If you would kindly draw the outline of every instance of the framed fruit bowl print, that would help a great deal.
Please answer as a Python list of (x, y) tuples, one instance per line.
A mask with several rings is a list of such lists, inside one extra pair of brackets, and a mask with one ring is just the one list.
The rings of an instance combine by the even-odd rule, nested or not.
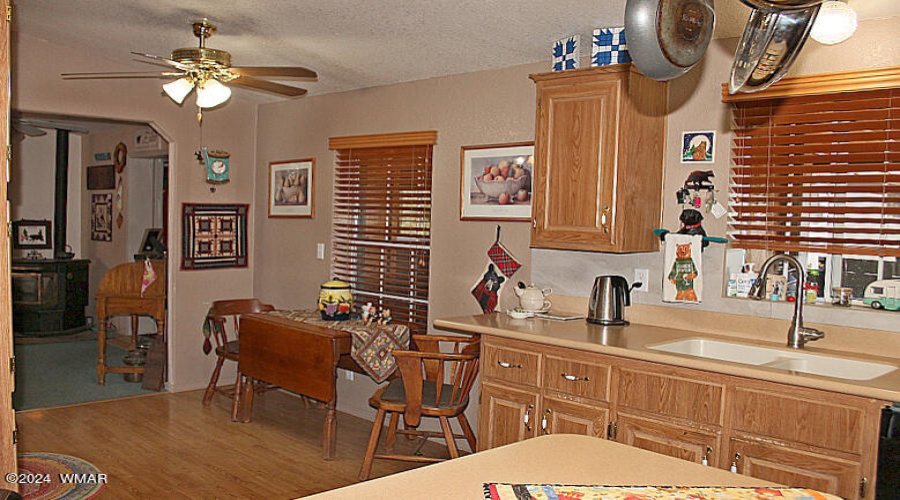
[(532, 214), (532, 197), (534, 164), (534, 142), (529, 142), (465, 146), (461, 147), (460, 192), (460, 220), (470, 220), (530, 221)]
[(313, 218), (314, 214), (315, 175), (315, 159), (304, 159), (273, 162), (269, 164), (268, 217), (277, 217)]

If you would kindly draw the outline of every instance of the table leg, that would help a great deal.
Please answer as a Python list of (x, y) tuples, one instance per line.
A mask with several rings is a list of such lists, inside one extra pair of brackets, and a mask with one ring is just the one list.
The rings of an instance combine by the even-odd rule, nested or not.
[(132, 339), (131, 350), (137, 350), (138, 344), (139, 316), (134, 314), (131, 317), (131, 337)]
[(335, 455), (336, 427), (336, 397), (327, 403), (326, 409), (327, 408), (324, 425), (324, 440), (323, 444), (324, 458), (327, 459), (333, 459)]
[(247, 423), (251, 421), (252, 413), (252, 407), (254, 392), (253, 388), (255, 379), (241, 375), (241, 382), (238, 412), (238, 422)]
[(99, 318), (98, 333), (98, 352), (97, 365), (98, 385), (105, 386), (106, 362), (106, 337), (107, 329), (106, 318)]

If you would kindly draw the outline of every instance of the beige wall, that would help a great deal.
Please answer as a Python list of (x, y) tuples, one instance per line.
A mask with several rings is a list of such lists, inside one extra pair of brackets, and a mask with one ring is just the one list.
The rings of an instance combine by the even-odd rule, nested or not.
[[(18, 141), (14, 142), (10, 176), (9, 195), (11, 209), (10, 220), (15, 221), (20, 219), (53, 221), (55, 206), (55, 185), (56, 131), (45, 129), (48, 134), (41, 136), (27, 136)], [(81, 218), (82, 179), (81, 166), (82, 136), (70, 132), (69, 139), (69, 155), (67, 201), (67, 242), (71, 247), (77, 258), (82, 258)], [(13, 258), (23, 257), (30, 251), (24, 250), (13, 250)], [(53, 249), (38, 251), (46, 258), (53, 258)]]
[[(255, 289), (259, 297), (280, 307), (312, 307), (316, 301), (319, 284), (329, 278), (329, 260), (315, 260), (316, 242), (326, 243), (330, 253), (333, 154), (327, 148), (327, 139), (332, 136), (424, 130), (439, 131), (434, 153), (430, 318), (476, 313), (480, 311), (470, 291), (488, 263), (486, 252), (494, 240), (496, 222), (460, 222), (459, 217), (460, 146), (533, 140), (535, 86), (527, 77), (528, 73), (546, 70), (547, 64), (537, 64), (320, 96), (259, 106), (256, 194), (256, 236), (257, 244)], [(266, 212), (268, 162), (311, 157), (317, 160), (316, 215), (314, 219), (268, 219)], [(512, 279), (529, 281), (529, 223), (503, 223), (503, 242), (525, 265)], [(355, 382), (340, 381), (341, 408), (359, 413), (368, 412), (365, 402), (375, 385), (359, 376)], [(511, 286), (506, 286), (501, 297), (501, 307), (512, 307), (515, 302)]]
[[(159, 81), (150, 80), (106, 80), (64, 81), (58, 76), (62, 72), (131, 70), (119, 67), (95, 55), (83, 53), (23, 34), (13, 32), (12, 107), (16, 110), (66, 115), (98, 117), (153, 124), (170, 143), (170, 196), (173, 201), (169, 224), (171, 242), (181, 242), (180, 209), (183, 202), (227, 203), (232, 202), (249, 203), (253, 201), (255, 135), (256, 121), (255, 104), (236, 97), (220, 109), (204, 112), (202, 142), (211, 148), (225, 150), (231, 153), (231, 183), (220, 187), (214, 195), (207, 187), (204, 172), (192, 155), (202, 141), (195, 117), (196, 109), (188, 102), (181, 108), (160, 94)], [(215, 360), (202, 354), (200, 328), (209, 303), (215, 299), (253, 296), (253, 224), (249, 228), (251, 265), (244, 269), (178, 272), (181, 254), (179, 244), (170, 245), (170, 304), (169, 345), (171, 361), (169, 379), (176, 390), (204, 387)], [(127, 52), (128, 46), (115, 49)]]

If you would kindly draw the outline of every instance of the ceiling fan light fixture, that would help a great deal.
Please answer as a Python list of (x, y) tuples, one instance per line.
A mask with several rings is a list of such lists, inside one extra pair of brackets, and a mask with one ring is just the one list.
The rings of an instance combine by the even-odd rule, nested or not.
[(853, 35), (858, 25), (857, 13), (846, 3), (838, 0), (826, 0), (821, 6), (810, 33), (811, 38), (824, 45), (833, 45), (845, 41)]
[(188, 78), (182, 78), (163, 85), (163, 89), (168, 96), (179, 105), (182, 104), (188, 94), (190, 93), (194, 86), (194, 84), (192, 80)]
[(231, 95), (231, 89), (214, 79), (208, 79), (197, 85), (197, 96), (196, 103), (199, 108), (213, 108), (227, 101)]

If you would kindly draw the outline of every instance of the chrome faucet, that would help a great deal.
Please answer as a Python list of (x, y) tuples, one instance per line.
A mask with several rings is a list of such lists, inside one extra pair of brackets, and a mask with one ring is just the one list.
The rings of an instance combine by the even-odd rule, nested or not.
[(766, 260), (756, 280), (749, 291), (749, 297), (756, 300), (761, 300), (765, 291), (764, 286), (768, 272), (773, 264), (778, 261), (784, 261), (794, 267), (797, 273), (797, 292), (795, 298), (793, 318), (788, 333), (787, 346), (791, 348), (802, 349), (807, 341), (813, 341), (823, 338), (825, 333), (816, 329), (803, 327), (803, 293), (805, 282), (805, 276), (803, 267), (797, 259), (789, 255), (783, 254), (776, 254)]

